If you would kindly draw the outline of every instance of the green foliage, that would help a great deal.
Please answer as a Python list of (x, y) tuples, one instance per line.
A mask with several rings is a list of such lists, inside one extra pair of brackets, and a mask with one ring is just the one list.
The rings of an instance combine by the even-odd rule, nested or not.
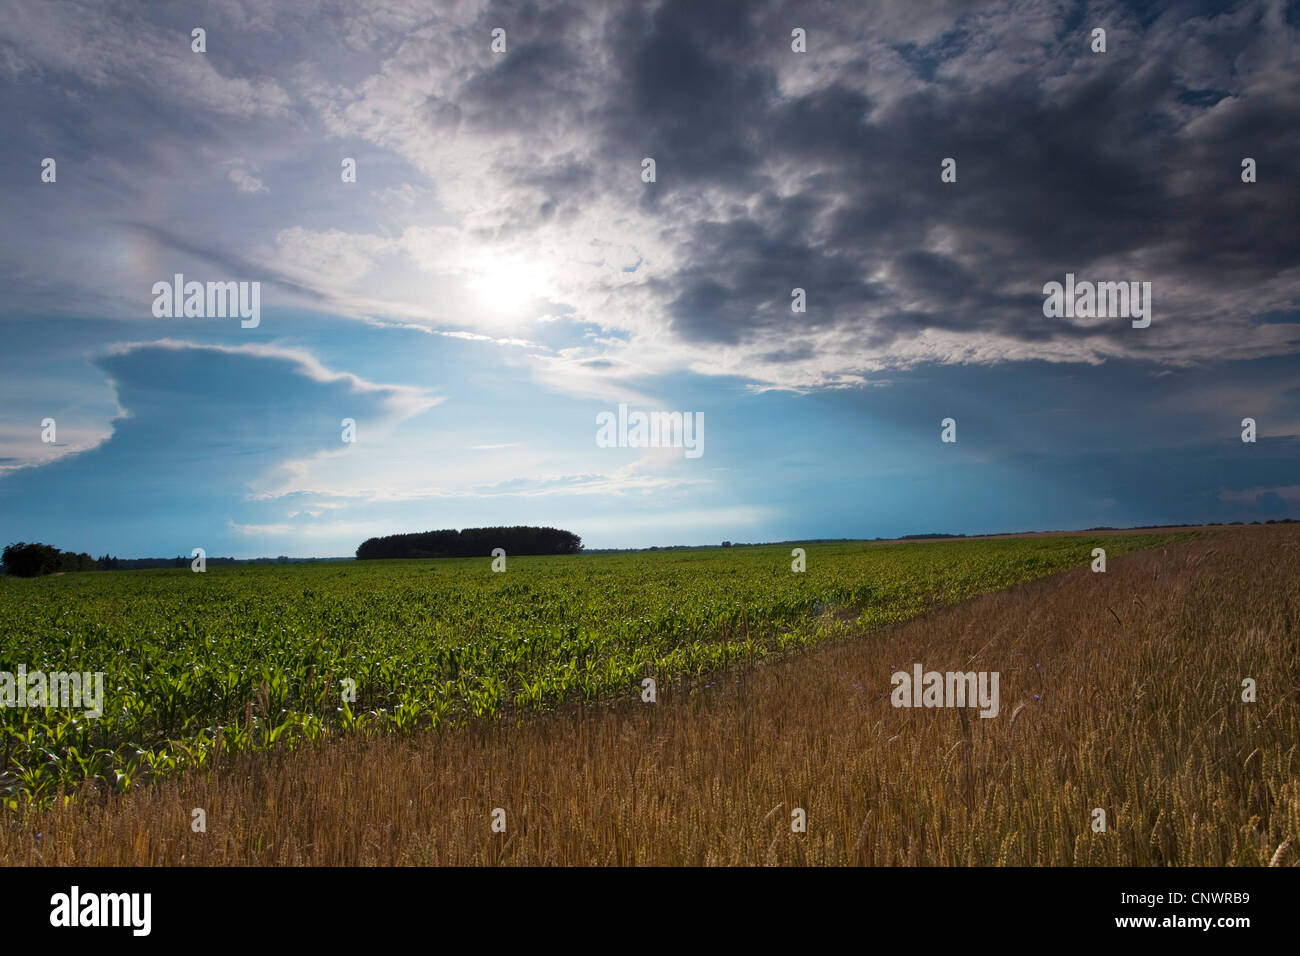
[(52, 546), (39, 543), (19, 543), (7, 545), (0, 560), (7, 574), (22, 577), (33, 577), (60, 572), (96, 570), (99, 566), (97, 561), (86, 553), (63, 552)]
[[(56, 708), (0, 708), (1, 798), (15, 808), (24, 794), (38, 803), (53, 798), (59, 787), (89, 784), (113, 792), (158, 775), (206, 765), (235, 750), (294, 746), (330, 733), (425, 728), (571, 700), (637, 695), (641, 678), (651, 674), (662, 684), (839, 636), (907, 619), (934, 607), (1090, 562), (1091, 548), (1104, 545), (1110, 557), (1168, 540), (1166, 534), (896, 544), (836, 543), (807, 545), (807, 572), (792, 573), (789, 545), (647, 553), (511, 558), (508, 573), (492, 573), (487, 558), (211, 568), (204, 574), (172, 569), (0, 581), (0, 671), (102, 671), (105, 675), (104, 714), (98, 719)], [(341, 680), (356, 681), (356, 703), (342, 700)]]
[(357, 560), (393, 558), (467, 557), (486, 557), (498, 548), (503, 549), (508, 556), (576, 554), (582, 550), (581, 538), (571, 532), (548, 527), (513, 526), (509, 527), (471, 528), (400, 534), (368, 539), (357, 548), (356, 555)]

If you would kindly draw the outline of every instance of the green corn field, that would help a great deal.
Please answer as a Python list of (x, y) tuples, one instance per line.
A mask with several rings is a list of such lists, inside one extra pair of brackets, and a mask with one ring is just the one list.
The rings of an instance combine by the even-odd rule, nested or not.
[(334, 734), (409, 731), (545, 708), (577, 700), (596, 701), (638, 695), (645, 676), (663, 684), (696, 680), (713, 671), (914, 618), (928, 610), (1090, 562), (1093, 547), (1105, 547), (1109, 558), (1186, 536), (1167, 533), (898, 543), (807, 543), (806, 572), (792, 571), (791, 545), (547, 557), (510, 557), (505, 573), (493, 573), (490, 558), (395, 561), (71, 574), (30, 580), (0, 579), (0, 670), (104, 672), (103, 716), (50, 707), (0, 707), (3, 754), (0, 794), (10, 811), (45, 805), (86, 792), (122, 792), (143, 781), (203, 767), (239, 752), (283, 748)]

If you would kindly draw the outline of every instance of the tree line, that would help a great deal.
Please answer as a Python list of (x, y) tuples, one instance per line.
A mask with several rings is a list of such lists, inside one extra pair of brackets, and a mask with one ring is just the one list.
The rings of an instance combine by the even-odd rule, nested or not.
[[(94, 571), (109, 571), (191, 567), (191, 558), (179, 555), (173, 558), (142, 558), (134, 559), (120, 558), (107, 553), (97, 558), (85, 553), (63, 551), (53, 546), (37, 542), (20, 542), (6, 546), (0, 559), (0, 565), (5, 573), (17, 577), (33, 577), (56, 573)], [(234, 558), (211, 557), (206, 559), (206, 564), (215, 566), (239, 564)], [(265, 558), (246, 563), (271, 563), (273, 559)], [(289, 558), (274, 559), (280, 563), (287, 563)]]
[(582, 550), (581, 538), (571, 532), (548, 527), (513, 526), (503, 527), (451, 529), (373, 537), (362, 543), (356, 550), (356, 559), (401, 558), (487, 557), (497, 548), (503, 549), (507, 555), (537, 555), (576, 554)]
[(61, 572), (98, 570), (100, 566), (99, 560), (86, 553), (66, 552), (47, 544), (19, 542), (6, 547), (1, 558), (5, 572), (18, 577), (30, 577)]

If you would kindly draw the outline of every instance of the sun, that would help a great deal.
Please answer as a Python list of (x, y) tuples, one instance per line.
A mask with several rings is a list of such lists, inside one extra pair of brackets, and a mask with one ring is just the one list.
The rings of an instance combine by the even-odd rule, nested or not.
[(538, 300), (549, 295), (551, 290), (545, 270), (538, 264), (517, 256), (492, 256), (481, 259), (468, 269), (470, 275), (466, 285), (477, 296), (483, 307), (501, 317), (521, 319)]

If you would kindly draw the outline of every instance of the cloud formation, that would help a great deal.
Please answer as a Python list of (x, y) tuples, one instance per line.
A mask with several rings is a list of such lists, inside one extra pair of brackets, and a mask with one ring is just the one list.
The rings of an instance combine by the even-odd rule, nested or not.
[[(1300, 228), (1297, 224), (1300, 90), (1294, 7), (1272, 0), (1234, 6), (1175, 1), (1159, 10), (1119, 3), (906, 4), (703, 3), (673, 0), (656, 4), (496, 3), (272, 6), (214, 5), (207, 55), (190, 53), (187, 27), (149, 6), (109, 4), (132, 18), (56, 3), (47, 17), (25, 2), (0, 29), (0, 63), (19, 91), (57, 79), (65, 93), (43, 122), (76, 121), (92, 96), (116, 106), (137, 98), (191, 118), (157, 130), (150, 152), (121, 144), (133, 170), (104, 169), (150, 197), (132, 216), (158, 267), (180, 254), (267, 270), (286, 302), (305, 299), (363, 319), (530, 342), (537, 375), (555, 383), (583, 378), (595, 389), (677, 369), (738, 377), (753, 386), (803, 389), (867, 383), (925, 363), (1100, 362), (1121, 357), (1166, 366), (1294, 354), (1300, 342)], [(1154, 322), (1140, 331), (1121, 321), (1081, 324), (1043, 317), (1041, 287), (1065, 275), (1153, 283)], [(68, 256), (69, 275), (16, 274), (16, 291), (33, 309), (49, 303), (46, 283), (101, 281), (92, 264), (107, 257), (90, 231), (83, 264)], [(184, 193), (204, 209), (222, 203), (218, 181), (229, 195), (258, 198), (224, 229), (178, 228), (174, 215)], [(113, 131), (92, 122), (78, 132), (85, 150), (119, 145)], [(339, 182), (340, 157), (358, 157), (358, 184)], [(1108, 29), (1107, 53), (1089, 49), (1094, 25)], [(957, 160), (957, 182), (940, 181), (940, 160)], [(806, 289), (807, 312), (791, 313), (791, 289)], [(1242, 158), (1256, 160), (1258, 183), (1241, 182)], [(805, 29), (808, 53), (791, 51), (792, 28)], [(657, 182), (641, 181), (642, 158), (655, 159)], [(504, 54), (489, 46), (494, 27), (508, 33)]]

